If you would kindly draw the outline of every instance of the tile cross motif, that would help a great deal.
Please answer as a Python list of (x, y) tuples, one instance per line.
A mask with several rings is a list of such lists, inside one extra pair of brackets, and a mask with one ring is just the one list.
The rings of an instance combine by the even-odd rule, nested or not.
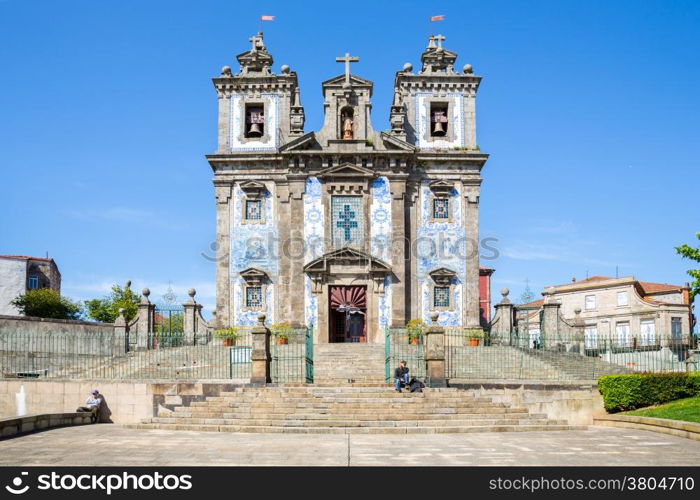
[(338, 217), (343, 220), (337, 221), (337, 227), (344, 229), (344, 237), (347, 242), (351, 240), (351, 228), (357, 228), (358, 222), (353, 220), (356, 216), (355, 212), (350, 209), (350, 205), (344, 205), (343, 210), (338, 213)]

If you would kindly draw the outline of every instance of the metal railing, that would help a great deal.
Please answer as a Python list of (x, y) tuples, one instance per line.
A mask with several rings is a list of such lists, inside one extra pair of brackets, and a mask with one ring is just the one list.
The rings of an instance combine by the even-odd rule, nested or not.
[(514, 333), (507, 339), (492, 339), (487, 332), (482, 339), (474, 339), (466, 332), (454, 329), (446, 332), (445, 349), (447, 377), (451, 380), (488, 379), (587, 380), (594, 380), (603, 375), (625, 373), (698, 371), (700, 367), (700, 353), (689, 340), (665, 335), (642, 336), (630, 335), (623, 338), (588, 338), (581, 334), (530, 332)]
[(385, 380), (392, 383), (394, 369), (399, 365), (400, 361), (406, 361), (410, 376), (414, 376), (420, 380), (424, 380), (426, 366), (425, 362), (424, 337), (421, 335), (414, 335), (409, 333), (408, 329), (404, 328), (387, 328), (385, 331)]
[(272, 360), (271, 371), (272, 383), (313, 383), (313, 330), (309, 328), (300, 328), (291, 330), (285, 343), (279, 343), (273, 335), (270, 348)]

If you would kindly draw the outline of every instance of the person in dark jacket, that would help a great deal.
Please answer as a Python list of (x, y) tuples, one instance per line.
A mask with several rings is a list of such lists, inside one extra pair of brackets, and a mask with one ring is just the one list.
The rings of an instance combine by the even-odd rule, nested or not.
[(396, 391), (401, 392), (402, 385), (407, 385), (409, 380), (408, 377), (409, 369), (407, 366), (406, 361), (400, 361), (399, 366), (395, 369), (394, 373), (395, 379), (395, 385)]
[(422, 390), (425, 386), (425, 384), (419, 380), (414, 377), (412, 377), (408, 385), (409, 385), (410, 391), (411, 393), (418, 392), (422, 393), (423, 391)]

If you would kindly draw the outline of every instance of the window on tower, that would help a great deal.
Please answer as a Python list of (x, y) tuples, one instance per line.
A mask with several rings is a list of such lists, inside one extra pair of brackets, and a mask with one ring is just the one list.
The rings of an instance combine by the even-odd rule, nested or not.
[(448, 127), (448, 106), (444, 103), (432, 103), (430, 108), (431, 136), (436, 137), (443, 137), (447, 135)]
[(264, 134), (265, 121), (264, 114), (264, 107), (259, 104), (247, 104), (245, 108), (245, 138), (255, 138), (262, 137)]
[(262, 286), (248, 286), (245, 288), (246, 296), (246, 307), (252, 309), (261, 308), (263, 305)]
[(433, 198), (433, 219), (449, 219), (449, 199), (445, 198)]
[(433, 304), (435, 308), (450, 308), (450, 286), (435, 286), (434, 289), (434, 304)]
[(262, 200), (245, 200), (245, 216), (246, 220), (251, 221), (260, 221), (262, 218)]

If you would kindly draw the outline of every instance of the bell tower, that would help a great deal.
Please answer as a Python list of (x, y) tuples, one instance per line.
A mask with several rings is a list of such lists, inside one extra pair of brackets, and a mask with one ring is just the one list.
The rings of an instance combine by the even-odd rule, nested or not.
[(286, 64), (281, 66), (281, 74), (272, 73), (273, 58), (264, 44), (262, 31), (249, 39), (251, 49), (236, 56), (241, 70), (235, 75), (229, 66), (224, 66), (219, 77), (212, 79), (219, 99), (218, 140), (218, 153), (224, 153), (248, 151), (275, 151), (282, 145), (294, 138), (303, 135), (305, 115), (301, 104), (297, 76)]
[(405, 137), (408, 142), (424, 149), (445, 149), (478, 150), (476, 138), (475, 108), (476, 94), (482, 77), (473, 75), (473, 67), (469, 64), (464, 65), (461, 73), (456, 72), (454, 67), (457, 57), (456, 53), (442, 47), (445, 37), (439, 34), (430, 36), (428, 45), (421, 57), (421, 69), (415, 74), (410, 63), (405, 64), (403, 70), (396, 73), (394, 103), (391, 110), (391, 122), (394, 133)]

